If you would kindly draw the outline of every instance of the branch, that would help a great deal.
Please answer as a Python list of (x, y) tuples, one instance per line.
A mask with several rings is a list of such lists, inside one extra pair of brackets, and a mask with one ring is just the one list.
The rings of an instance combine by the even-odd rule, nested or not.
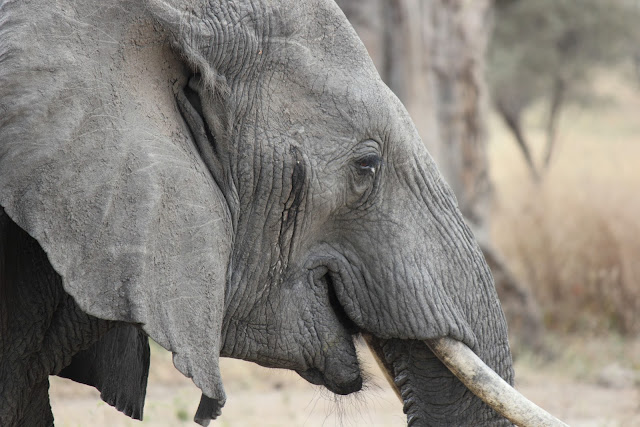
[(518, 145), (525, 160), (532, 177), (535, 182), (538, 182), (540, 177), (535, 165), (527, 142), (522, 131), (519, 112), (512, 112), (498, 104), (497, 108), (500, 115), (513, 135)]

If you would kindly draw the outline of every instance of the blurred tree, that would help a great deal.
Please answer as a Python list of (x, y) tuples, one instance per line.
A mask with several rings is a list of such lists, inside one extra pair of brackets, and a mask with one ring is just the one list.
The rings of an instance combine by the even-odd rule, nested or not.
[(494, 105), (515, 138), (533, 177), (537, 179), (540, 173), (532, 157), (530, 146), (522, 127), (523, 113), (536, 101), (541, 100), (548, 105), (546, 125), (546, 139), (541, 170), (548, 168), (555, 146), (558, 123), (561, 111), (567, 101), (584, 97), (589, 94), (589, 78), (594, 70), (601, 66), (609, 66), (631, 58), (637, 49), (639, 29), (638, 4), (637, 0), (539, 0), (533, 1), (511, 0), (495, 0), (495, 27), (488, 55), (489, 69), (488, 76)]
[(479, 242), (496, 280), (496, 286), (511, 328), (518, 331), (514, 338), (522, 337), (529, 344), (537, 347), (542, 325), (538, 308), (528, 288), (518, 282), (490, 241), (489, 216), (492, 188), (488, 171), (485, 121), (487, 90), (484, 79), (484, 58), (490, 31), (491, 0), (466, 1), (462, 0), (337, 0), (339, 4), (364, 42), (383, 79), (406, 106), (414, 120), (422, 138), (457, 197), (460, 208)]
[(635, 53), (633, 58), (634, 62), (634, 66), (635, 70), (636, 78), (639, 84), (640, 82), (640, 49), (637, 49), (639, 50)]

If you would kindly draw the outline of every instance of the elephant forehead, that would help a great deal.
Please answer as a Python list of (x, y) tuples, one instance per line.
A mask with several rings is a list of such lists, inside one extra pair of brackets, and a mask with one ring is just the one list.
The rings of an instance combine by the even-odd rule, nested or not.
[(302, 56), (309, 62), (318, 62), (329, 68), (358, 69), (367, 68), (368, 73), (375, 72), (375, 68), (364, 46), (351, 25), (334, 2), (313, 2), (313, 6), (309, 7), (308, 2), (301, 1), (289, 10), (275, 12), (278, 24), (267, 33), (263, 41), (269, 52), (277, 56), (286, 58)]
[[(280, 75), (280, 81), (286, 81), (287, 86), (295, 85), (315, 96), (327, 95), (333, 98), (340, 96), (347, 98), (362, 98), (370, 94), (379, 93), (384, 86), (364, 46), (351, 26), (337, 6), (332, 2), (333, 8), (316, 10), (316, 13), (324, 12), (324, 19), (311, 20), (302, 16), (297, 17), (295, 12), (287, 15), (287, 19), (295, 22), (295, 30), (286, 32), (275, 30), (263, 39), (263, 62), (259, 63), (262, 72), (273, 72)], [(277, 86), (278, 80), (272, 82)]]
[(382, 139), (380, 134), (408, 130), (414, 140), (413, 125), (404, 107), (383, 82), (359, 38), (338, 9), (332, 22), (309, 25), (301, 17), (300, 30), (284, 36), (280, 35), (269, 37), (265, 42), (266, 47), (260, 72), (264, 77), (261, 81), (264, 106), (287, 127), (279, 129), (284, 135), (289, 129), (298, 134), (302, 124), (308, 137), (314, 128), (322, 139), (346, 138), (359, 140), (368, 138)]
[(269, 55), (268, 48), (273, 52), (294, 47), (305, 49), (315, 56), (325, 56), (339, 63), (349, 62), (343, 65), (355, 64), (369, 59), (366, 49), (345, 16), (333, 0), (285, 0), (276, 2), (264, 1), (249, 1), (237, 2), (235, 7), (246, 8), (245, 12), (237, 15), (239, 20), (232, 25), (243, 28), (246, 37), (242, 37), (236, 42), (243, 43), (257, 40), (262, 54)]
[(374, 75), (375, 70), (362, 43), (336, 3), (330, 0), (285, 0), (276, 2), (261, 0), (242, 0), (231, 2), (207, 2), (196, 0), (176, 4), (171, 0), (148, 0), (153, 14), (163, 23), (179, 44), (186, 46), (190, 56), (199, 56), (195, 61), (200, 68), (205, 62), (218, 74), (224, 75), (227, 79), (251, 81), (260, 73), (279, 64), (284, 66), (299, 65), (291, 59), (305, 57), (301, 52), (307, 52), (306, 59), (314, 58), (327, 66), (332, 63), (343, 68), (361, 68), (364, 63)]
[[(350, 66), (347, 62), (341, 63), (334, 58), (316, 55), (309, 48), (298, 43), (290, 44), (271, 59), (277, 65), (264, 72), (266, 77), (260, 80), (261, 85), (255, 106), (261, 110), (258, 120), (265, 119), (257, 126), (263, 125), (272, 130), (277, 130), (282, 135), (293, 135), (296, 139), (348, 140), (379, 139), (379, 134), (389, 129), (390, 123), (401, 124), (404, 120), (403, 107), (382, 81), (367, 56), (356, 65)], [(243, 93), (254, 95), (247, 91)]]

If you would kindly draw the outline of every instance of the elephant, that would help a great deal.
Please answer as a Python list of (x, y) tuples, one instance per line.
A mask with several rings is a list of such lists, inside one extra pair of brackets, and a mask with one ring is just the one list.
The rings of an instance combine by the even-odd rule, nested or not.
[(536, 424), (533, 409), (502, 399), (512, 388), (514, 374), (504, 317), (487, 264), (457, 207), (456, 200), (420, 139), (406, 110), (380, 79), (361, 41), (333, 0), (180, 0), (29, 1), (1, 0), (0, 11), (0, 426), (53, 425), (48, 393), (49, 375), (59, 375), (96, 387), (105, 401), (133, 418), (142, 418), (149, 363), (149, 337), (173, 353), (174, 366), (203, 392), (194, 420), (204, 426), (221, 413), (226, 397), (219, 370), (219, 357), (230, 357), (294, 371), (308, 381), (341, 395), (361, 390), (363, 379), (353, 340), (363, 335), (401, 396), (409, 425), (479, 425)]

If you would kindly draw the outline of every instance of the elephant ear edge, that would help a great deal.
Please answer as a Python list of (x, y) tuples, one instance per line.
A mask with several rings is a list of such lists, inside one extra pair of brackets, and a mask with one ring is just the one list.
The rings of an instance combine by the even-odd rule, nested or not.
[(105, 4), (97, 14), (94, 5), (74, 4), (74, 8), (43, 1), (40, 8), (18, 2), (4, 3), (0, 31), (0, 203), (10, 218), (40, 243), (55, 270), (62, 276), (64, 287), (86, 313), (104, 319), (139, 324), (150, 337), (174, 353), (174, 365), (220, 407), (226, 402), (219, 370), (219, 355), (226, 280), (232, 241), (232, 228), (228, 204), (203, 162), (176, 107), (171, 84), (185, 82), (189, 73), (144, 11), (129, 1), (120, 8)]
[(142, 420), (149, 368), (150, 356), (148, 337), (144, 332), (134, 325), (128, 324), (118, 324), (108, 332), (90, 348), (76, 354), (69, 365), (56, 375), (94, 387), (99, 390), (102, 400), (132, 418)]

